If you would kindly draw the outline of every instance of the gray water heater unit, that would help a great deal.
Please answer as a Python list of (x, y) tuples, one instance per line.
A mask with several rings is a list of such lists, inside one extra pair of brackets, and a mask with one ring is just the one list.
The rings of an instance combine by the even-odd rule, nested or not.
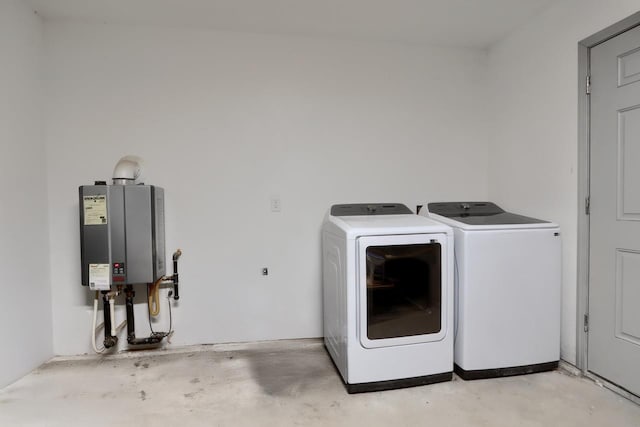
[(108, 185), (104, 184), (79, 186), (80, 227), (82, 274), (82, 284), (94, 290), (108, 290), (114, 285), (153, 283), (165, 274), (164, 189), (150, 185)]
[[(113, 185), (109, 185), (104, 181), (97, 181), (92, 185), (79, 186), (79, 207), (82, 285), (87, 286), (95, 292), (91, 334), (94, 351), (100, 353), (117, 345), (119, 330), (127, 323), (127, 344), (134, 346), (158, 345), (173, 333), (170, 296), (176, 302), (179, 298), (178, 260), (182, 253), (179, 248), (172, 254), (173, 275), (166, 275), (165, 254), (164, 189), (138, 182), (141, 175), (141, 159), (136, 156), (124, 156), (115, 166), (113, 176)], [(134, 302), (135, 294), (137, 289), (146, 288), (149, 325), (152, 333), (146, 337), (136, 337)], [(154, 331), (151, 319), (160, 313), (160, 287), (173, 284), (173, 289), (166, 292), (169, 312), (169, 329), (165, 332)], [(101, 294), (103, 302), (104, 347), (100, 350), (96, 343), (98, 305)], [(125, 295), (126, 321), (117, 326), (115, 307), (118, 297)]]

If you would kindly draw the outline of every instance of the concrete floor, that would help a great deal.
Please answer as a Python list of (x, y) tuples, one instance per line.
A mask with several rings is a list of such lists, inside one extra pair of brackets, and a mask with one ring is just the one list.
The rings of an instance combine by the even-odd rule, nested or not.
[(399, 390), (352, 395), (347, 394), (340, 379), (319, 340), (297, 340), (236, 345), (200, 346), (171, 351), (128, 353), (100, 358), (92, 356), (53, 360), (0, 392), (0, 426), (40, 425), (53, 426), (89, 425), (147, 426), (283, 426), (287, 425), (368, 426), (555, 426), (593, 426), (640, 427), (640, 407), (589, 380), (561, 371), (507, 378), (466, 382), (458, 378), (451, 382)]

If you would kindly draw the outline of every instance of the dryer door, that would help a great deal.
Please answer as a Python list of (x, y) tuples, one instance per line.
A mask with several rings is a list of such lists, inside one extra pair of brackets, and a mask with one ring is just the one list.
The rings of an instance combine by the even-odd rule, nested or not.
[(358, 238), (358, 287), (359, 331), (361, 344), (367, 348), (372, 348), (438, 341), (443, 339), (446, 334), (446, 314), (447, 302), (446, 287), (442, 285), (447, 282), (447, 261), (446, 234), (432, 234), (381, 236), (368, 236)]

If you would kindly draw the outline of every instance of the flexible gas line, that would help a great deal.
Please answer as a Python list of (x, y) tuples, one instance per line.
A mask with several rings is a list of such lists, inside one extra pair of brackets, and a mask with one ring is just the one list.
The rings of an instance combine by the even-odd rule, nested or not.
[(179, 299), (178, 290), (178, 284), (177, 263), (182, 253), (181, 249), (177, 249), (173, 256), (174, 272), (173, 276), (162, 276), (153, 283), (148, 285), (148, 309), (150, 316), (156, 316), (160, 313), (159, 292), (160, 283), (166, 282), (174, 284), (174, 299)]
[(149, 285), (148, 308), (150, 315), (154, 317), (158, 315), (160, 311), (159, 296), (159, 289), (161, 283), (169, 278), (166, 276), (162, 276), (156, 280), (153, 284)]

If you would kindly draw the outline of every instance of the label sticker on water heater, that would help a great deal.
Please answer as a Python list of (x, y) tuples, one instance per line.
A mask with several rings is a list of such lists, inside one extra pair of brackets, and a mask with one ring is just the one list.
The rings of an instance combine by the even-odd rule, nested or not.
[(83, 196), (84, 225), (102, 225), (107, 224), (107, 204), (106, 195), (93, 195), (91, 196)]
[(89, 264), (89, 286), (91, 290), (110, 290), (110, 264)]

